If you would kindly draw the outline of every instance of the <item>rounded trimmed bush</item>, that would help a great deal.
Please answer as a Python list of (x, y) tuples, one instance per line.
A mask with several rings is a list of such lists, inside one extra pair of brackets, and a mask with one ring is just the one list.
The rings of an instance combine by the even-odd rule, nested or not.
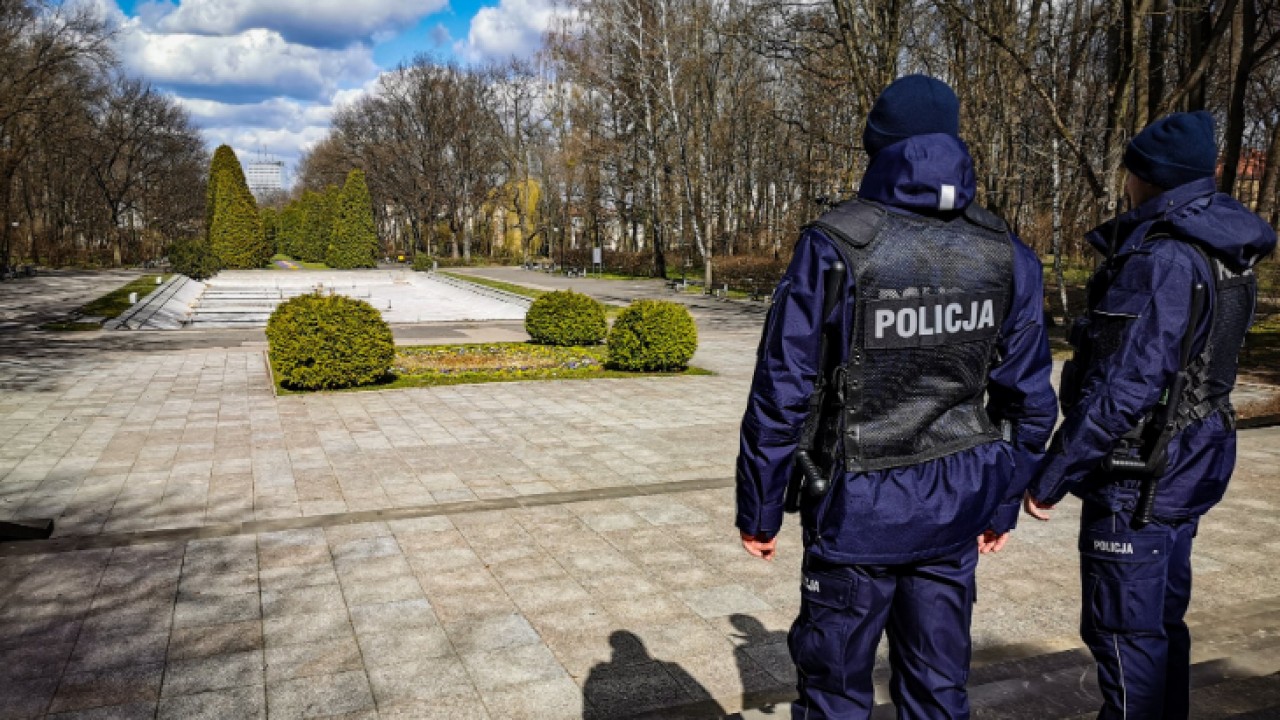
[(667, 301), (641, 300), (633, 303), (620, 313), (608, 335), (608, 364), (621, 370), (642, 371), (656, 371), (679, 370), (687, 367), (697, 348), (697, 330), (692, 316), (684, 305)]
[(412, 258), (412, 268), (414, 271), (427, 272), (433, 269), (433, 258), (428, 254), (424, 252), (416, 252)]
[(565, 346), (597, 345), (606, 337), (607, 329), (604, 306), (589, 296), (571, 291), (556, 291), (545, 294), (534, 301), (526, 314), (525, 327), (533, 342), (546, 345)]
[(168, 249), (167, 254), (171, 268), (176, 272), (187, 276), (194, 280), (201, 281), (211, 278), (219, 272), (220, 266), (218, 259), (207, 241), (201, 238), (190, 237), (177, 240), (172, 243)]
[(308, 390), (335, 389), (374, 383), (387, 376), (396, 354), (391, 330), (377, 309), (365, 302), (340, 295), (317, 293), (292, 298), (281, 305), (271, 315), (266, 329), (272, 366), (277, 378), (287, 388)]

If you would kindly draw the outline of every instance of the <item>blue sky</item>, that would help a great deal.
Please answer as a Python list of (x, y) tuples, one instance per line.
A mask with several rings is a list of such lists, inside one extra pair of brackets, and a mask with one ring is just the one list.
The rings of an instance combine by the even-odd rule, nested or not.
[(227, 142), (247, 161), (260, 151), (292, 163), (325, 135), (333, 110), (375, 87), (379, 74), (421, 53), (467, 65), (527, 56), (538, 49), (542, 32), (562, 13), (554, 0), (74, 0), (91, 5), (118, 28), (118, 48), (124, 67), (174, 95), (204, 132), (210, 147)]

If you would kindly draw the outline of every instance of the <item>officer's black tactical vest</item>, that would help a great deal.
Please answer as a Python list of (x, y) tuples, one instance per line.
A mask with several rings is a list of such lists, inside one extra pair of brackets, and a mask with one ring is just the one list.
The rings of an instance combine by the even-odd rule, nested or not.
[(1198, 246), (1194, 245), (1210, 266), (1214, 290), (1210, 330), (1205, 347), (1189, 364), (1187, 385), (1179, 404), (1176, 426), (1179, 430), (1218, 411), (1224, 411), (1234, 424), (1234, 413), (1229, 399), (1237, 378), (1239, 352), (1243, 345), (1256, 308), (1257, 280), (1252, 268), (1242, 269), (1231, 268), (1220, 260), (1210, 256)]
[[(1256, 278), (1251, 268), (1233, 268), (1205, 252), (1198, 244), (1186, 243), (1204, 258), (1209, 269), (1212, 283), (1205, 315), (1210, 322), (1207, 340), (1185, 369), (1187, 380), (1175, 412), (1175, 433), (1221, 410), (1233, 424), (1234, 412), (1230, 400), (1238, 369), (1238, 356), (1254, 314), (1256, 305)], [(1063, 372), (1060, 396), (1065, 413), (1079, 400), (1084, 374), (1119, 349), (1131, 317), (1100, 312), (1098, 306), (1130, 254), (1109, 258), (1090, 279), (1088, 291), (1088, 315), (1077, 320), (1070, 335), (1075, 354)], [(1157, 225), (1143, 242), (1177, 241)], [(1141, 424), (1130, 434), (1141, 434)]]
[(984, 409), (988, 372), (995, 359), (998, 336), (1010, 304), (1014, 250), (1004, 221), (973, 204), (951, 220), (897, 214), (869, 201), (855, 200), (840, 205), (813, 223), (836, 241), (854, 277), (856, 297), (852, 343), (846, 363), (837, 369), (833, 381), (843, 418), (842, 454), (847, 471), (856, 472), (910, 465), (954, 453), (1001, 437)]

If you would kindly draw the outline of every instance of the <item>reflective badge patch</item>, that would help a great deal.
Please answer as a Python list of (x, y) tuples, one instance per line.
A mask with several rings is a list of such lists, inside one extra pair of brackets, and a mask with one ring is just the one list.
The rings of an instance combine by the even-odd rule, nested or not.
[(955, 293), (896, 299), (871, 300), (866, 303), (864, 345), (868, 348), (900, 348), (964, 343), (992, 338), (999, 332), (997, 310), (1003, 307), (1003, 294), (999, 292), (982, 293)]
[(942, 184), (940, 189), (938, 210), (943, 211), (952, 211), (955, 207), (956, 189), (954, 185), (946, 184)]
[(832, 573), (808, 571), (802, 573), (801, 592), (803, 598), (823, 606), (835, 608), (845, 608), (852, 605), (855, 586), (854, 579)]
[(1134, 555), (1133, 543), (1129, 542), (1125, 542), (1110, 540), (1094, 539), (1092, 542), (1093, 551), (1097, 552), (1121, 555)]

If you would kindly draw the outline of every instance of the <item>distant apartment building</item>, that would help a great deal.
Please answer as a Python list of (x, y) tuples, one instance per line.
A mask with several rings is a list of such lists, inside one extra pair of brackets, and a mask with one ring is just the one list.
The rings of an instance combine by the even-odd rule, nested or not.
[(247, 185), (255, 197), (261, 200), (265, 197), (283, 191), (283, 182), (284, 162), (277, 160), (258, 160), (248, 164), (245, 172)]

